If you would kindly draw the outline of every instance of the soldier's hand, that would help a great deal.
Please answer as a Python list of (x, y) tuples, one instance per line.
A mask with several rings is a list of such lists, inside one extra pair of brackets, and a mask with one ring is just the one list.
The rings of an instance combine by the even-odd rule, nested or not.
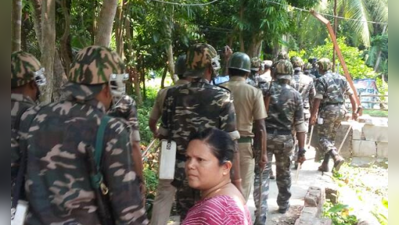
[(297, 163), (299, 164), (303, 164), (306, 160), (306, 159), (305, 155), (301, 156), (298, 156)]
[(262, 171), (264, 171), (268, 162), (268, 158), (267, 155), (263, 155), (261, 158), (261, 159), (258, 164), (259, 165), (259, 169)]
[(297, 162), (298, 164), (302, 164), (306, 161), (306, 157), (305, 156), (306, 150), (304, 149), (299, 149), (298, 153)]
[(359, 115), (357, 114), (359, 113), (354, 113), (356, 112), (352, 113), (352, 120), (357, 121)]
[(316, 116), (312, 116), (310, 119), (310, 125), (312, 125), (312, 126), (316, 124), (317, 118)]

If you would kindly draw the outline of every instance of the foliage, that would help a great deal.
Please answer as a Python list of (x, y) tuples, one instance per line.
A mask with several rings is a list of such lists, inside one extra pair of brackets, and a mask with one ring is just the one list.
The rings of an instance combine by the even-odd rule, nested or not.
[[(142, 145), (148, 145), (151, 141), (153, 139), (153, 135), (148, 125), (149, 121), (150, 114), (155, 101), (155, 100), (158, 90), (154, 88), (149, 87), (148, 89), (148, 86), (146, 91), (147, 95), (145, 100), (142, 105), (138, 106), (138, 110), (137, 108), (138, 114), (139, 128), (141, 140)], [(133, 96), (131, 97), (135, 98), (137, 97)]]
[(388, 163), (374, 164), (367, 167), (363, 167), (361, 168), (345, 165), (341, 167), (340, 172), (334, 172), (333, 176), (335, 181), (341, 188), (346, 186), (355, 191), (356, 195), (362, 205), (355, 206), (360, 208), (354, 208), (355, 211), (363, 208), (363, 204), (367, 204), (369, 206), (370, 212), (382, 225), (387, 224), (388, 220), (388, 170), (387, 172)]
[(324, 206), (323, 216), (331, 219), (334, 225), (356, 225), (358, 221), (357, 217), (355, 215), (351, 215), (350, 212), (354, 209), (351, 209), (348, 205), (344, 205), (339, 203), (335, 205), (328, 201), (327, 200)]
[[(349, 72), (353, 79), (375, 78), (376, 74), (373, 69), (367, 66), (363, 58), (363, 51), (362, 51), (355, 47), (348, 46), (346, 43), (346, 38), (339, 38), (337, 41), (348, 68)], [(298, 55), (301, 56), (305, 59), (312, 57), (322, 58), (326, 57), (327, 58), (332, 59), (333, 50), (333, 44), (330, 39), (325, 39), (326, 43), (324, 45), (318, 46), (314, 48), (309, 51), (302, 50), (298, 52), (292, 51), (289, 52), (290, 56)], [(340, 74), (343, 74), (343, 70), (342, 67), (339, 67)], [(338, 64), (338, 58), (337, 61)]]
[(364, 109), (363, 112), (364, 115), (369, 115), (373, 117), (383, 117), (387, 118), (388, 116), (388, 111), (380, 110), (374, 110)]

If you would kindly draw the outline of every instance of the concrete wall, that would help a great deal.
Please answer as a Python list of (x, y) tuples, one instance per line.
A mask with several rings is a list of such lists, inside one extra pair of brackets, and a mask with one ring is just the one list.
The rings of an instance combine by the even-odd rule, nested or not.
[[(340, 153), (344, 158), (352, 158), (355, 163), (358, 161), (367, 162), (372, 162), (376, 160), (386, 160), (388, 157), (388, 118), (375, 118), (367, 116), (359, 118), (358, 122), (353, 121), (347, 122), (343, 122), (337, 132), (335, 143), (338, 150), (351, 124), (352, 127), (345, 142), (344, 143)], [(312, 146), (318, 146), (318, 134), (316, 128), (312, 140)]]

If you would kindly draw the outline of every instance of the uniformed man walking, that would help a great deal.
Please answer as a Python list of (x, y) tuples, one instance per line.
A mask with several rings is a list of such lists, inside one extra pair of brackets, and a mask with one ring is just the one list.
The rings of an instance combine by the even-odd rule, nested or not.
[(311, 124), (314, 125), (318, 117), (319, 149), (324, 156), (324, 160), (321, 166), (319, 167), (319, 171), (326, 172), (330, 171), (328, 167), (328, 163), (331, 156), (334, 161), (334, 167), (337, 172), (345, 161), (339, 154), (335, 145), (335, 139), (337, 130), (344, 119), (347, 112), (345, 105), (345, 97), (348, 96), (352, 106), (352, 117), (355, 121), (358, 116), (358, 107), (355, 98), (347, 80), (343, 76), (331, 72), (332, 64), (328, 58), (322, 58), (317, 63), (321, 76), (316, 83), (316, 93), (311, 118)]
[[(238, 141), (238, 148), (240, 155), (240, 170), (242, 181), (243, 195), (247, 202), (252, 189), (254, 179), (255, 163), (255, 157), (259, 170), (263, 171), (267, 161), (267, 154), (261, 155), (262, 131), (265, 131), (264, 120), (267, 116), (264, 104), (262, 92), (256, 88), (246, 83), (246, 80), (250, 72), (251, 64), (249, 56), (244, 53), (238, 52), (233, 54), (230, 59), (228, 68), (229, 68), (230, 81), (222, 85), (231, 91), (233, 97), (233, 101), (237, 117), (237, 128), (240, 134), (240, 138)], [(253, 147), (253, 141), (254, 143), (254, 150)]]
[(19, 146), (18, 142), (19, 136), (18, 131), (21, 117), (23, 113), (31, 107), (35, 106), (40, 94), (39, 86), (42, 86), (46, 84), (46, 79), (44, 75), (44, 68), (42, 68), (40, 62), (32, 55), (22, 51), (14, 52), (11, 56), (11, 150), (11, 186), (14, 185), (18, 170), (14, 170), (18, 167), (12, 163), (20, 161)]
[[(20, 140), (21, 152), (26, 151), (28, 155), (25, 188), (31, 214), (27, 219), (27, 225), (52, 224), (103, 224), (103, 216), (111, 217), (113, 224), (148, 224), (146, 217), (138, 176), (134, 171), (128, 126), (124, 120), (107, 117), (106, 112), (111, 106), (113, 98), (110, 81), (116, 77), (123, 76), (123, 62), (116, 53), (105, 47), (91, 46), (80, 51), (71, 67), (68, 77), (69, 82), (64, 89), (68, 98), (64, 101), (43, 106), (39, 106), (27, 111), (22, 117), (21, 126), (21, 133), (25, 133)], [(108, 214), (100, 213), (99, 207), (101, 203), (109, 208)], [(97, 163), (100, 173), (91, 177)], [(104, 201), (95, 193), (100, 188), (104, 197)], [(91, 166), (90, 154), (96, 163)], [(97, 132), (102, 134), (98, 137)]]
[[(291, 84), (301, 95), (303, 102), (303, 106), (304, 110), (303, 110), (306, 129), (308, 132), (309, 128), (309, 121), (311, 114), (311, 109), (313, 102), (315, 94), (315, 89), (313, 81), (313, 79), (308, 76), (307, 76), (302, 73), (302, 69), (304, 64), (303, 60), (299, 57), (295, 56), (291, 58), (291, 62), (294, 68), (294, 73), (293, 78)], [(296, 146), (295, 152), (299, 151), (298, 150), (298, 146)], [(305, 139), (306, 141), (306, 137), (305, 135)]]
[[(266, 120), (266, 127), (268, 135), (267, 146), (268, 157), (270, 160), (274, 154), (276, 161), (276, 178), (279, 191), (277, 201), (280, 213), (284, 213), (290, 208), (289, 200), (291, 196), (291, 177), (290, 173), (291, 163), (291, 158), (293, 154), (294, 138), (291, 132), (295, 131), (298, 141), (299, 148), (297, 161), (302, 164), (305, 160), (305, 133), (307, 132), (303, 113), (303, 103), (300, 93), (290, 86), (290, 82), (292, 78), (293, 70), (292, 64), (287, 60), (280, 60), (276, 65), (274, 73), (276, 77), (276, 81), (272, 83), (270, 90), (270, 102), (268, 116)], [(271, 162), (269, 161), (266, 171), (267, 175), (271, 168)], [(263, 194), (268, 196), (268, 189), (266, 189)], [(261, 220), (259, 224), (265, 224)], [(269, 179), (266, 186), (269, 186)]]
[[(161, 136), (166, 137), (170, 134), (171, 139), (176, 141), (177, 147), (175, 178), (172, 184), (177, 188), (176, 200), (178, 212), (182, 221), (186, 216), (188, 211), (194, 204), (199, 193), (190, 188), (185, 177), (185, 151), (188, 144), (189, 137), (194, 133), (206, 128), (213, 127), (220, 129), (230, 134), (233, 140), (237, 140), (240, 137), (236, 127), (236, 119), (234, 107), (231, 99), (230, 92), (226, 89), (209, 84), (212, 78), (220, 67), (216, 50), (211, 46), (207, 44), (195, 44), (188, 50), (186, 63), (187, 69), (185, 76), (194, 78), (191, 83), (176, 87), (169, 90), (166, 98), (162, 118), (162, 124), (159, 130)], [(234, 176), (232, 181), (241, 191), (241, 181), (239, 167), (239, 155), (237, 150), (235, 158), (234, 169)]]
[[(151, 225), (164, 225), (168, 222), (170, 215), (176, 192), (176, 188), (171, 184), (171, 181), (165, 180), (159, 180), (157, 190), (157, 194), (154, 201), (153, 206), (151, 222)], [(154, 138), (158, 137), (158, 132), (157, 123), (162, 114), (165, 98), (169, 89), (176, 86), (187, 84), (190, 82), (190, 78), (185, 77), (184, 74), (186, 70), (186, 55), (181, 55), (183, 56), (179, 56), (175, 64), (175, 72), (179, 79), (174, 86), (169, 87), (163, 89), (159, 91), (150, 115), (149, 126), (154, 135)]]

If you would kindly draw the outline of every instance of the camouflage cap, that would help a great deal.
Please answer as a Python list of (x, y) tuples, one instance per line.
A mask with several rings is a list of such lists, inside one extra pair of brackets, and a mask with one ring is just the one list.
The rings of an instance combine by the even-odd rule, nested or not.
[(229, 69), (234, 69), (242, 71), (249, 72), (251, 71), (251, 61), (248, 55), (244, 53), (240, 52), (235, 52), (230, 58), (228, 66)]
[(317, 63), (319, 67), (322, 71), (328, 71), (332, 69), (332, 65), (331, 61), (327, 58), (323, 58), (319, 60), (318, 59)]
[(285, 60), (289, 60), (289, 54), (287, 52), (283, 51), (278, 54), (278, 58), (276, 59), (280, 60), (284, 59)]
[(291, 78), (293, 74), (293, 67), (290, 61), (286, 60), (279, 60), (275, 67), (275, 74), (277, 79), (291, 79)]
[(292, 57), (291, 58), (291, 62), (294, 68), (301, 67), (305, 64), (304, 63), (302, 59), (303, 58), (297, 57), (299, 56), (294, 56)]
[(78, 99), (83, 100), (87, 100), (92, 98), (102, 90), (104, 84), (109, 82), (112, 74), (122, 74), (124, 70), (124, 64), (119, 55), (107, 47), (99, 46), (89, 46), (78, 52), (69, 72), (68, 77), (69, 83), (64, 87), (64, 91)]
[(187, 69), (185, 73), (184, 74), (185, 77), (203, 77), (205, 72), (208, 67), (209, 66), (213, 64), (218, 57), (217, 51), (210, 45), (208, 44), (203, 43), (199, 43), (194, 45), (188, 50), (186, 62)]
[(35, 73), (36, 73), (41, 69), (41, 65), (39, 61), (32, 55), (26, 52), (20, 51), (11, 54), (11, 88), (14, 88), (22, 86), (26, 84), (35, 79)]
[(260, 68), (262, 64), (261, 60), (257, 57), (253, 57), (251, 60), (251, 71), (259, 71), (259, 67)]
[(310, 71), (313, 67), (311, 63), (306, 63), (304, 66), (304, 71)]
[(180, 76), (184, 75), (184, 74), (186, 71), (186, 58), (187, 58), (185, 54), (180, 56), (179, 56), (175, 63), (175, 74)]

